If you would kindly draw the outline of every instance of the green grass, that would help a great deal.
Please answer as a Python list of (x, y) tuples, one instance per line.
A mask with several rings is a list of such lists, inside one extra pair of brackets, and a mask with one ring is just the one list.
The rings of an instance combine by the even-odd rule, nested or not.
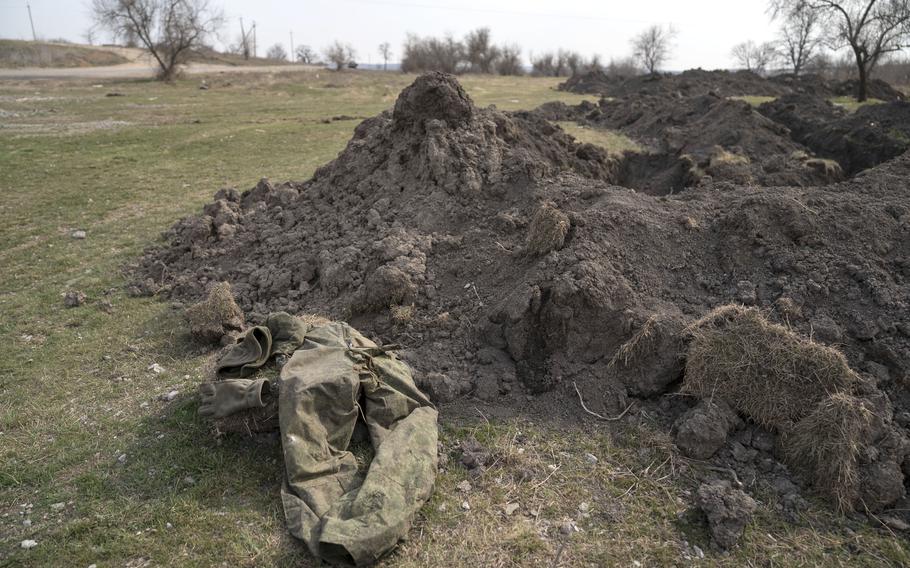
[(618, 131), (589, 127), (570, 121), (560, 121), (555, 122), (566, 132), (576, 138), (579, 142), (588, 143), (599, 146), (607, 150), (609, 154), (619, 155), (626, 151), (635, 152), (643, 152), (642, 146)]
[[(250, 187), (261, 177), (302, 180), (344, 148), (358, 120), (322, 122), (336, 115), (367, 117), (388, 108), (412, 77), (395, 74), (294, 74), (208, 77), (209, 90), (198, 90), (199, 78), (166, 85), (148, 81), (91, 83), (5, 83), (0, 86), (0, 192), (0, 336), (7, 346), (0, 360), (0, 566), (313, 565), (304, 547), (287, 536), (278, 495), (282, 472), (280, 446), (274, 438), (213, 437), (208, 425), (196, 416), (196, 388), (212, 353), (189, 342), (180, 310), (163, 300), (126, 298), (122, 269), (178, 217), (194, 213), (222, 186)], [(778, 564), (898, 564), (908, 562), (906, 544), (866, 524), (841, 521), (816, 506), (795, 524), (786, 523), (767, 499), (741, 550), (728, 557), (709, 550), (705, 530), (686, 515), (694, 466), (675, 456), (663, 435), (644, 424), (617, 430), (550, 425), (517, 420), (457, 424), (446, 418), (441, 437), (448, 457), (461, 439), (473, 435), (493, 450), (498, 461), (476, 479), (450, 459), (410, 536), (385, 565), (420, 566), (551, 565), (562, 542), (558, 526), (572, 519), (580, 528), (563, 547), (560, 566), (683, 563), (684, 539), (707, 551), (706, 565), (740, 566), (748, 560)], [(583, 97), (555, 91), (556, 79), (468, 77), (463, 82), (478, 104), (510, 109), (532, 108), (547, 100), (580, 101)], [(72, 288), (84, 291), (90, 300), (79, 308), (65, 309), (61, 295)], [(159, 395), (173, 389), (181, 391), (175, 402), (161, 402)], [(475, 487), (468, 496), (455, 488), (465, 478)], [(594, 469), (583, 462), (584, 451), (600, 458)], [(502, 506), (517, 501), (519, 511), (505, 517)], [(24, 538), (39, 541), (30, 552), (18, 547)], [(70, 238), (74, 228), (88, 231), (84, 241)], [(154, 362), (166, 370), (157, 376), (147, 369)]]
[(831, 103), (842, 107), (849, 112), (854, 112), (859, 108), (869, 105), (880, 104), (885, 102), (879, 99), (870, 98), (862, 102), (857, 101), (853, 96), (842, 96), (840, 97), (836, 97), (829, 99)]
[(728, 99), (734, 100), (738, 100), (743, 101), (749, 104), (750, 106), (755, 107), (767, 102), (770, 102), (778, 98), (774, 96), (733, 96)]
[(127, 59), (113, 52), (76, 45), (55, 43), (0, 39), (0, 68), (13, 67), (79, 67), (109, 65), (115, 65), (127, 62)]

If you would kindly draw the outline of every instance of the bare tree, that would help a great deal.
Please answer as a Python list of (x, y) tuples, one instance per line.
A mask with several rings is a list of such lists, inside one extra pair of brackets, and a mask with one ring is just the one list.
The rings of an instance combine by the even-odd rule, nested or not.
[(379, 45), (379, 52), (383, 60), (383, 69), (387, 71), (387, 64), (390, 59), (392, 54), (391, 50), (391, 46), (389, 42), (384, 42)]
[(85, 31), (83, 35), (85, 42), (89, 45), (94, 45), (96, 38), (96, 31), (94, 27), (90, 27)]
[(282, 61), (286, 61), (288, 57), (287, 51), (281, 43), (276, 43), (267, 49), (266, 54), (267, 59)]
[(626, 78), (638, 75), (640, 72), (640, 67), (637, 60), (633, 57), (627, 57), (617, 60), (611, 59), (604, 72), (609, 76), (613, 77)]
[(464, 41), (465, 51), (465, 56), (472, 72), (479, 73), (493, 73), (495, 63), (500, 55), (500, 49), (492, 44), (491, 40), (491, 36), (489, 28), (480, 28), (467, 34)]
[(571, 75), (575, 75), (583, 70), (584, 59), (578, 52), (571, 51), (566, 54), (565, 61)]
[(215, 33), (224, 21), (220, 11), (209, 6), (209, 0), (92, 0), (92, 16), (96, 25), (127, 41), (135, 38), (149, 51), (159, 66), (159, 79), (172, 80), (193, 49), (202, 46), (207, 37)]
[(652, 25), (632, 39), (633, 55), (649, 73), (654, 73), (669, 59), (673, 41), (677, 35), (672, 26), (665, 27), (658, 25)]
[(401, 59), (401, 68), (403, 72), (419, 72), (432, 70), (450, 73), (457, 73), (462, 71), (466, 68), (465, 57), (465, 48), (462, 42), (457, 41), (452, 36), (447, 36), (441, 39), (432, 37), (422, 38), (413, 34), (408, 34), (403, 49), (403, 55)]
[(898, 51), (910, 43), (910, 0), (770, 0), (771, 14), (787, 14), (801, 4), (817, 14), (823, 29), (822, 37), (829, 48), (836, 49), (847, 47), (852, 51), (858, 75), (857, 101), (867, 100), (867, 85), (869, 77), (883, 56)]
[(354, 49), (350, 45), (344, 44), (337, 40), (333, 44), (326, 48), (324, 52), (327, 61), (335, 65), (337, 72), (345, 67), (349, 66), (353, 63), (356, 56)]
[(315, 63), (317, 57), (316, 53), (310, 46), (306, 45), (298, 45), (295, 51), (295, 57), (297, 61), (306, 64), (311, 64)]
[(773, 63), (777, 56), (777, 51), (775, 45), (770, 42), (765, 42), (761, 44), (756, 44), (750, 40), (736, 45), (731, 49), (731, 54), (740, 66), (749, 71), (760, 73), (764, 73), (767, 68)]
[(496, 70), (501, 75), (522, 75), (524, 71), (521, 60), (521, 48), (517, 45), (507, 45), (500, 48), (500, 56), (496, 63)]
[(819, 12), (810, 9), (805, 2), (797, 2), (786, 12), (773, 13), (773, 17), (782, 19), (779, 44), (780, 50), (792, 68), (794, 76), (798, 76), (811, 59), (820, 43), (819, 33)]

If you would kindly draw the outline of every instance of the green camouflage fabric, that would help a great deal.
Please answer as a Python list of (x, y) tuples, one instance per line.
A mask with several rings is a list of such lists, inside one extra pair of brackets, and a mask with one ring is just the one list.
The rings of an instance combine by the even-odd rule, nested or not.
[(265, 407), (263, 392), (267, 395), (270, 391), (269, 381), (265, 379), (254, 380), (250, 379), (226, 379), (212, 383), (202, 383), (199, 388), (201, 401), (198, 411), (198, 415), (216, 418), (222, 418), (243, 410)]
[(253, 374), (266, 364), (271, 357), (278, 354), (289, 356), (303, 343), (308, 327), (299, 319), (282, 311), (268, 315), (265, 326), (256, 326), (247, 331), (219, 360), (216, 373), (220, 379), (244, 378)]
[[(288, 528), (293, 535), (305, 541), (314, 555), (330, 562), (358, 565), (370, 564), (387, 552), (407, 533), (412, 519), (431, 494), (437, 470), (437, 411), (415, 385), (408, 367), (393, 354), (382, 349), (345, 323), (333, 323), (309, 330), (304, 343), (281, 370), (279, 416), (286, 472), (282, 498)], [(364, 418), (376, 453), (364, 478), (358, 475), (356, 459), (348, 449), (358, 416)]]
[[(373, 563), (396, 545), (409, 529), (412, 519), (431, 494), (437, 469), (437, 411), (415, 384), (409, 368), (387, 348), (380, 347), (346, 324), (337, 322), (308, 329), (300, 320), (283, 313), (269, 315), (265, 326), (253, 327), (221, 358), (216, 372), (223, 380), (215, 386), (231, 381), (231, 388), (206, 387), (202, 392), (203, 402), (199, 412), (211, 416), (262, 404), (262, 385), (231, 378), (251, 376), (275, 354), (293, 354), (282, 369), (278, 385), (278, 411), (286, 473), (281, 495), (288, 529), (294, 536), (304, 541), (314, 555), (329, 562), (359, 566)], [(365, 475), (359, 474), (355, 457), (348, 449), (356, 428), (364, 423), (376, 453)]]
[(248, 330), (219, 360), (216, 370), (216, 374), (219, 379), (244, 378), (253, 374), (266, 364), (271, 355), (272, 347), (272, 339), (270, 330), (264, 326), (257, 326)]

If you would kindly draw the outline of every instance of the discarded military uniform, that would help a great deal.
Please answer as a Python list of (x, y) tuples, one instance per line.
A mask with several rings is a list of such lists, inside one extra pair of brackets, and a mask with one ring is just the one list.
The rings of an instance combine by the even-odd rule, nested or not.
[[(302, 342), (282, 369), (278, 387), (280, 426), (286, 473), (281, 496), (289, 531), (306, 543), (313, 554), (327, 561), (360, 565), (372, 563), (386, 553), (405, 535), (414, 516), (431, 494), (437, 467), (437, 411), (414, 383), (409, 368), (387, 349), (378, 346), (345, 323), (330, 323), (299, 333), (283, 313), (270, 316), (266, 326), (251, 329), (218, 364), (221, 377), (249, 376), (276, 352), (276, 345), (287, 348), (300, 338)], [(268, 390), (262, 380), (232, 378), (201, 387), (203, 402), (199, 412), (214, 416), (229, 410), (259, 406)], [(376, 453), (365, 476), (359, 474), (355, 456), (347, 450), (359, 416), (366, 424)]]

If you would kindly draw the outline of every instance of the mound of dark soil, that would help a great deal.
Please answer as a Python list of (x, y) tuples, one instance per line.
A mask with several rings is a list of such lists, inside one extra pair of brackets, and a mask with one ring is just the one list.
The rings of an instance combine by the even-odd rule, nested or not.
[(557, 88), (559, 90), (583, 94), (602, 94), (606, 92), (615, 85), (624, 81), (625, 77), (619, 77), (611, 76), (599, 69), (594, 69), (585, 72), (574, 74), (564, 82), (559, 84)]
[(559, 89), (579, 93), (595, 93), (610, 97), (619, 97), (652, 95), (677, 96), (681, 97), (713, 94), (724, 97), (745, 96), (778, 96), (790, 92), (790, 87), (779, 83), (770, 81), (750, 71), (737, 71), (690, 69), (678, 74), (649, 74), (626, 78), (612, 78), (600, 71), (593, 71), (574, 76), (561, 85)]
[(840, 178), (840, 172), (826, 169), (813, 161), (807, 148), (792, 139), (786, 128), (757, 112), (747, 103), (711, 95), (700, 95), (691, 97), (641, 96), (611, 100), (603, 99), (597, 106), (586, 102), (573, 107), (560, 103), (547, 103), (536, 112), (550, 120), (573, 120), (593, 127), (618, 130), (645, 146), (650, 154), (627, 157), (617, 173), (617, 183), (654, 194), (673, 192), (701, 183), (722, 181), (740, 184), (809, 186), (830, 183)]
[[(858, 80), (849, 80), (838, 82), (828, 80), (818, 75), (808, 74), (797, 76), (786, 74), (766, 78), (749, 71), (738, 71), (690, 69), (678, 74), (648, 74), (626, 78), (609, 76), (601, 70), (594, 70), (574, 75), (559, 85), (558, 89), (583, 94), (599, 94), (610, 97), (657, 95), (682, 97), (712, 94), (724, 97), (751, 96), (770, 96), (777, 97), (790, 94), (804, 94), (827, 98), (843, 96), (856, 97), (858, 93)], [(885, 101), (898, 101), (906, 99), (902, 93), (881, 79), (870, 79), (867, 84), (867, 97)]]
[(761, 104), (758, 108), (758, 112), (772, 120), (787, 127), (790, 131), (791, 137), (798, 142), (805, 143), (806, 138), (826, 125), (842, 119), (848, 114), (843, 108), (835, 105), (820, 96), (804, 93), (795, 93), (782, 96), (772, 101)]
[[(882, 101), (901, 101), (906, 98), (902, 93), (883, 80), (879, 79), (870, 79), (867, 83), (867, 97), (874, 99), (878, 99)], [(859, 85), (858, 80), (852, 79), (841, 82), (832, 88), (832, 92), (833, 96), (841, 96), (858, 97)]]
[[(402, 356), (415, 370), (415, 378), (441, 401), (468, 395), (514, 408), (535, 408), (553, 417), (579, 414), (573, 382), (596, 412), (617, 413), (627, 406), (628, 396), (654, 396), (674, 387), (682, 373), (678, 329), (714, 307), (731, 302), (758, 305), (807, 336), (842, 346), (852, 366), (898, 398), (910, 367), (910, 254), (910, 211), (905, 180), (910, 172), (910, 156), (903, 156), (852, 181), (819, 188), (732, 186), (726, 191), (697, 188), (679, 195), (658, 198), (609, 184), (618, 166), (593, 147), (580, 145), (538, 115), (476, 108), (452, 76), (436, 74), (421, 77), (401, 94), (394, 110), (362, 122), (344, 151), (306, 182), (274, 185), (264, 180), (250, 191), (220, 190), (201, 215), (180, 220), (165, 235), (165, 242), (147, 251), (136, 268), (138, 287), (188, 299), (201, 298), (210, 282), (230, 281), (242, 310), (256, 323), (269, 311), (312, 312), (346, 320), (381, 341), (406, 345)], [(687, 111), (639, 117), (641, 132), (687, 124), (686, 112), (703, 110), (697, 126), (710, 131), (712, 122), (738, 116), (738, 122), (772, 131), (771, 122), (738, 103), (710, 98), (693, 101)], [(739, 144), (762, 137), (714, 127), (714, 143)], [(415, 306), (407, 318), (392, 317), (399, 305)], [(768, 140), (768, 148), (782, 153), (791, 147)], [(695, 151), (681, 135), (678, 151)], [(547, 246), (527, 248), (545, 233)]]
[(759, 112), (789, 129), (794, 140), (805, 145), (819, 156), (836, 160), (847, 174), (851, 175), (900, 155), (910, 148), (910, 103), (901, 101), (863, 106), (851, 114), (821, 98), (805, 95), (787, 95), (774, 101), (762, 104), (759, 108)]

